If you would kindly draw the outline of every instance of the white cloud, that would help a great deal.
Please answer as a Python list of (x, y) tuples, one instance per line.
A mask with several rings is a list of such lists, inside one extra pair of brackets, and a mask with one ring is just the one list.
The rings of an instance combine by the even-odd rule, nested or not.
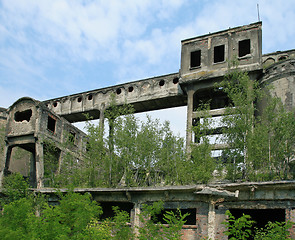
[[(1, 101), (0, 105), (4, 106), (7, 102), (1, 98), (12, 96), (16, 97), (21, 93), (43, 99), (78, 92), (85, 90), (91, 90), (92, 86), (110, 86), (114, 84), (178, 71), (180, 64), (181, 39), (188, 38), (258, 21), (256, 5), (258, 1), (260, 8), (260, 17), (263, 22), (263, 48), (265, 53), (273, 51), (294, 48), (295, 36), (295, 14), (293, 1), (287, 0), (283, 2), (272, 0), (251, 0), (247, 1), (217, 0), (124, 0), (100, 0), (94, 1), (46, 0), (42, 1), (34, 0), (1, 0), (0, 5), (0, 82), (2, 87), (0, 91)], [(93, 75), (86, 73), (88, 64), (92, 66)], [(6, 94), (2, 95), (9, 82), (15, 86), (7, 88)], [(171, 120), (178, 117), (171, 115)]]

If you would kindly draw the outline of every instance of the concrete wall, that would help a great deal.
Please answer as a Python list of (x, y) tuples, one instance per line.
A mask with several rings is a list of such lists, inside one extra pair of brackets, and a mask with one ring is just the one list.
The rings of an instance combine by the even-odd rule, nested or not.
[[(188, 225), (184, 225), (182, 229), (183, 236), (182, 239), (187, 240), (196, 240), (208, 238), (212, 240), (224, 240), (228, 237), (223, 233), (226, 229), (222, 222), (226, 220), (225, 211), (231, 209), (238, 209), (246, 212), (250, 210), (255, 213), (261, 211), (267, 211), (269, 215), (278, 210), (283, 214), (286, 221), (290, 220), (295, 221), (295, 181), (278, 181), (276, 182), (262, 182), (218, 184), (183, 186), (151, 187), (140, 188), (112, 189), (95, 188), (89, 189), (75, 189), (76, 192), (82, 193), (89, 192), (97, 202), (118, 205), (118, 203), (133, 205), (133, 209), (129, 210), (131, 213), (131, 222), (133, 226), (137, 226), (141, 223), (138, 220), (138, 214), (140, 213), (142, 204), (149, 204), (158, 201), (164, 201), (164, 209), (195, 209), (195, 212), (191, 211), (191, 217), (195, 218), (195, 224)], [(49, 195), (49, 200), (52, 204), (56, 204), (58, 200), (55, 194), (56, 190), (43, 188), (35, 191)], [(266, 220), (277, 216), (266, 216), (260, 216), (261, 219)], [(295, 239), (295, 227), (291, 231), (291, 238)], [(62, 193), (67, 190), (61, 189)]]

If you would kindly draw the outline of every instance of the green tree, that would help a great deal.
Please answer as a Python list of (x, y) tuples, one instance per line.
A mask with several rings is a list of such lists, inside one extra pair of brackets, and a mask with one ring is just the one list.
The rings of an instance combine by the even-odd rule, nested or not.
[(211, 118), (208, 112), (209, 108), (209, 103), (203, 103), (197, 110), (200, 117), (196, 120), (192, 129), (194, 136), (196, 140), (196, 143), (192, 144), (191, 149), (191, 155), (189, 159), (185, 165), (186, 167), (186, 177), (189, 178), (189, 182), (196, 183), (194, 182), (204, 183), (208, 183), (213, 177), (213, 172), (218, 166), (216, 161), (212, 155), (212, 142), (210, 142), (210, 134), (213, 123)]
[(289, 222), (268, 222), (268, 223), (265, 227), (265, 228), (260, 229), (256, 229), (254, 240), (274, 240), (272, 239), (279, 240), (287, 240), (291, 239), (290, 237), (290, 233), (288, 230), (292, 227), (293, 223)]
[[(290, 167), (294, 158), (295, 142), (294, 136), (295, 130), (295, 119), (294, 114), (287, 112), (280, 100), (271, 96), (262, 91), (259, 84), (256, 80), (251, 80), (246, 72), (242, 72), (234, 68), (226, 76), (224, 81), (219, 85), (228, 96), (232, 103), (232, 105), (226, 109), (226, 116), (223, 117), (223, 124), (227, 126), (223, 131), (224, 137), (223, 141), (227, 143), (229, 147), (224, 153), (224, 157), (227, 161), (226, 167), (227, 169), (227, 177), (233, 181), (239, 179), (256, 181), (278, 179), (289, 179), (293, 177), (293, 173)], [(263, 102), (265, 105), (258, 107), (256, 102)]]
[(142, 225), (138, 228), (139, 234), (138, 239), (141, 240), (180, 240), (182, 235), (181, 232), (182, 227), (186, 221), (185, 222), (185, 218), (190, 214), (186, 213), (183, 216), (178, 208), (176, 213), (167, 210), (164, 214), (164, 221), (167, 223), (164, 225), (157, 219), (157, 215), (160, 214), (163, 209), (163, 202), (156, 202), (151, 205), (143, 204), (142, 206), (142, 210), (139, 216)]
[(253, 233), (253, 224), (256, 223), (250, 219), (252, 218), (248, 215), (243, 214), (241, 218), (236, 219), (227, 209), (226, 214), (228, 218), (223, 224), (227, 227), (227, 230), (223, 233), (228, 236), (229, 236), (229, 240), (247, 240)]

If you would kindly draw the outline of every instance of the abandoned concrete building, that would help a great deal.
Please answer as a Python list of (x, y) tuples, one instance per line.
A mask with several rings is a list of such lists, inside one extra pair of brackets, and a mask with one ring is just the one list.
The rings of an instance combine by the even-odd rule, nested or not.
[[(79, 153), (84, 147), (81, 140), (87, 136), (70, 123), (85, 121), (85, 112), (94, 119), (98, 119), (102, 127), (104, 123), (104, 112), (110, 104), (111, 97), (114, 93), (118, 106), (126, 102), (132, 104), (136, 112), (145, 112), (153, 110), (182, 106), (187, 106), (187, 129), (190, 129), (194, 122), (201, 115), (196, 110), (203, 99), (211, 99), (209, 114), (215, 118), (222, 116), (228, 103), (228, 97), (220, 92), (212, 91), (215, 83), (221, 81), (228, 70), (229, 59), (236, 57), (239, 63), (238, 68), (247, 72), (250, 78), (257, 80), (262, 84), (272, 85), (271, 94), (280, 98), (287, 109), (292, 110), (295, 105), (295, 50), (271, 53), (262, 55), (262, 22), (255, 23), (181, 41), (181, 66), (178, 72), (165, 75), (57, 98), (41, 102), (26, 97), (18, 100), (8, 109), (0, 109), (0, 123), (6, 124), (4, 155), (1, 165), (1, 179), (10, 172), (18, 171), (29, 178), (35, 191), (50, 195), (50, 201), (55, 202), (54, 189), (45, 188), (46, 182), (44, 175), (46, 164), (43, 160), (43, 155), (46, 150), (46, 146), (41, 140), (45, 138), (52, 140), (56, 145), (59, 162), (63, 160), (61, 155), (69, 149), (61, 146), (66, 131), (75, 142), (75, 151), (79, 159)], [(202, 239), (207, 236), (211, 239), (228, 239), (223, 233), (225, 229), (221, 223), (225, 220), (225, 211), (229, 209), (236, 217), (244, 213), (250, 214), (260, 227), (269, 221), (295, 221), (295, 181), (278, 181), (276, 182), (216, 183), (205, 185), (134, 188), (122, 188), (110, 189), (100, 188), (76, 189), (77, 192), (90, 192), (94, 199), (102, 205), (106, 215), (111, 215), (111, 206), (116, 205), (130, 213), (132, 225), (139, 225), (138, 216), (141, 204), (162, 200), (166, 209), (173, 209), (180, 208), (182, 212), (189, 212), (190, 214), (183, 228), (183, 239)], [(24, 148), (31, 153), (31, 159), (24, 163), (14, 164), (10, 159), (14, 147)], [(186, 131), (186, 138), (187, 145), (196, 141), (191, 131)], [(223, 143), (213, 145), (215, 150), (226, 148)], [(291, 229), (291, 236), (295, 240), (295, 229)]]

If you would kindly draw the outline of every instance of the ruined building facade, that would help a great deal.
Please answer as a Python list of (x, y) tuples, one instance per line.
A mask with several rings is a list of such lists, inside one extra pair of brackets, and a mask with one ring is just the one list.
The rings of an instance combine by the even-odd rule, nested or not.
[[(44, 153), (46, 146), (43, 141), (44, 138), (52, 140), (55, 144), (60, 167), (62, 156), (68, 149), (62, 146), (65, 136), (70, 136), (75, 142), (75, 148), (69, 150), (77, 154), (78, 159), (83, 146), (84, 133), (74, 127), (71, 123), (85, 121), (85, 113), (94, 119), (98, 119), (102, 127), (104, 123), (104, 112), (110, 105), (113, 94), (118, 105), (126, 103), (133, 104), (136, 113), (181, 106), (187, 106), (187, 125), (186, 142), (188, 146), (195, 142), (193, 134), (190, 130), (196, 120), (202, 116), (196, 109), (203, 100), (211, 100), (209, 113), (214, 119), (224, 115), (228, 100), (227, 96), (221, 92), (213, 91), (214, 84), (223, 80), (224, 76), (227, 72), (230, 59), (237, 58), (239, 70), (248, 72), (250, 79), (258, 80), (262, 86), (271, 85), (271, 94), (280, 98), (287, 109), (292, 110), (295, 104), (295, 50), (273, 53), (262, 55), (262, 23), (251, 24), (181, 41), (181, 64), (179, 72), (71, 95), (40, 102), (30, 98), (24, 98), (17, 100), (8, 110), (0, 109), (0, 121), (6, 122), (4, 158), (1, 164), (0, 180), (11, 171), (19, 171), (11, 166), (10, 161), (13, 147), (21, 147), (31, 152), (31, 159), (25, 165), (29, 166), (23, 175), (29, 176), (31, 184), (39, 191), (50, 195), (54, 203), (54, 190), (45, 188), (44, 169)], [(183, 228), (184, 239), (200, 239), (208, 235), (210, 239), (228, 239), (223, 233), (224, 229), (225, 210), (230, 209), (236, 217), (244, 212), (249, 214), (262, 225), (269, 220), (276, 221), (295, 220), (295, 181), (285, 181), (281, 182), (243, 183), (221, 184), (143, 188), (113, 189), (77, 189), (78, 192), (90, 192), (97, 201), (107, 210), (113, 205), (119, 205), (123, 210), (130, 211), (132, 225), (139, 225), (138, 215), (141, 204), (162, 200), (166, 209), (174, 209), (179, 208), (184, 212), (190, 212), (189, 219)], [(222, 144), (215, 144), (213, 149), (218, 150), (227, 147)], [(295, 234), (291, 232), (294, 239)]]

